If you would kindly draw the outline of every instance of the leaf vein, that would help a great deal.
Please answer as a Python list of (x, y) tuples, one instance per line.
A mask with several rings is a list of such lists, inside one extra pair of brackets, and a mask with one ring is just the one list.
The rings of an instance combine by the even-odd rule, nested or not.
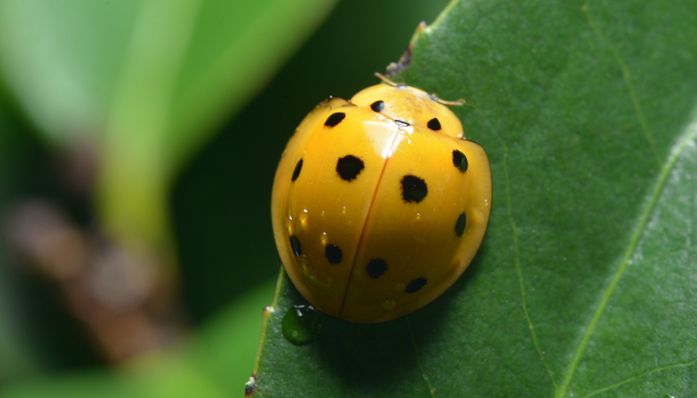
[(591, 15), (589, 1), (587, 0), (582, 7), (583, 14), (592, 30), (602, 44), (607, 45), (615, 61), (618, 65), (621, 71), (624, 84), (626, 88), (639, 123), (641, 131), (651, 150), (657, 164), (661, 164), (660, 159), (652, 132), (649, 126), (644, 112), (638, 100), (635, 87), (632, 82), (631, 72), (627, 63), (618, 49), (605, 35)]
[(414, 335), (411, 323), (411, 319), (407, 316), (407, 324), (411, 343), (415, 353), (416, 362), (422, 377), (426, 383), (430, 394), (431, 398), (436, 398), (435, 391), (436, 393), (436, 388), (431, 384), (430, 380), (424, 371), (419, 358), (418, 350), (416, 344)]
[(697, 122), (689, 126), (680, 136), (674, 149), (663, 164), (655, 186), (648, 202), (641, 213), (637, 224), (633, 229), (628, 245), (615, 273), (610, 280), (602, 295), (595, 311), (583, 334), (565, 374), (561, 387), (557, 391), (555, 397), (562, 398), (568, 394), (571, 383), (589, 342), (610, 300), (624, 273), (628, 267), (653, 213), (671, 172), (683, 152), (697, 136)]
[(546, 360), (538, 339), (535, 328), (530, 315), (527, 302), (527, 296), (524, 284), (520, 255), (520, 249), (517, 228), (513, 215), (509, 173), (508, 168), (508, 146), (503, 144), (503, 166), (505, 178), (507, 207), (510, 224), (512, 232), (513, 245), (514, 249), (514, 265), (521, 298), (521, 305), (527, 324), (530, 335), (535, 349), (552, 383), (556, 390), (557, 384), (553, 374)]
[(589, 398), (604, 392), (612, 390), (643, 377), (651, 375), (657, 373), (677, 368), (690, 367), (697, 363), (697, 358), (690, 361), (675, 363), (662, 366), (647, 370), (633, 376), (628, 377), (620, 381), (604, 387), (597, 389), (582, 397), (583, 398)]

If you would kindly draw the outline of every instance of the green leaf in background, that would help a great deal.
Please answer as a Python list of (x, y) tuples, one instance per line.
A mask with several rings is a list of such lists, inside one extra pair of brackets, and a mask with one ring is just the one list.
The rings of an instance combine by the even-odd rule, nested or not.
[[(0, 225), (4, 235), (5, 203), (24, 199), (27, 193), (5, 192), (10, 179), (33, 179), (33, 174), (16, 170), (23, 165), (13, 161), (26, 130), (5, 124), (6, 97), (12, 97), (52, 148), (64, 148), (86, 142), (95, 145), (102, 162), (101, 188), (102, 216), (121, 235), (137, 239), (167, 236), (168, 187), (177, 171), (214, 130), (215, 124), (239, 109), (258, 90), (332, 8), (334, 0), (272, 0), (252, 1), (186, 0), (182, 1), (140, 0), (108, 1), (74, 0), (0, 0), (0, 76), (4, 82), (0, 110)], [(260, 302), (271, 296), (271, 288), (253, 285), (237, 303), (223, 319), (234, 321), (216, 323), (227, 332), (226, 339), (201, 337), (219, 343), (211, 356), (168, 354), (167, 359), (175, 358), (170, 366), (166, 360), (155, 361), (142, 372), (133, 372), (150, 389), (176, 385), (166, 380), (173, 377), (188, 380), (179, 370), (191, 367), (195, 376), (210, 363), (225, 363), (225, 379), (239, 392), (247, 379), (260, 327)], [(36, 294), (10, 277), (22, 271), (7, 265), (8, 248), (0, 242), (0, 377), (0, 385), (50, 370), (51, 361), (44, 359), (34, 334), (22, 329), (51, 330), (56, 345), (73, 343), (52, 328), (61, 328), (48, 317), (32, 324), (22, 312), (31, 308), (21, 299)], [(121, 384), (120, 379), (105, 372), (90, 372), (80, 376), (47, 378), (35, 391), (30, 388), (34, 381), (27, 381), (26, 395), (60, 394), (63, 387), (67, 397), (80, 390), (87, 396)], [(181, 396), (196, 396), (197, 388), (181, 388)], [(84, 346), (66, 355), (78, 357)], [(40, 160), (24, 161), (33, 168)]]
[(32, 379), (30, 382), (13, 384), (0, 394), (1, 398), (78, 397), (116, 397), (143, 398), (238, 397), (242, 395), (243, 387), (249, 376), (249, 369), (256, 347), (248, 343), (260, 334), (261, 328), (262, 308), (253, 305), (272, 295), (274, 285), (272, 281), (257, 287), (223, 311), (209, 323), (186, 346), (136, 361), (122, 369), (114, 371), (86, 371), (50, 377)]
[(224, 115), (235, 112), (261, 85), (335, 3), (328, 0), (274, 0), (252, 1), (196, 0), (129, 0), (116, 2), (75, 0), (8, 0), (0, 2), (0, 71), (20, 104), (46, 137), (56, 144), (67, 145), (83, 140), (98, 144), (102, 156), (99, 186), (102, 217), (107, 229), (122, 239), (168, 240), (167, 206), (163, 205), (174, 173), (212, 131), (211, 127)]
[(284, 339), (281, 328), (284, 313), (304, 301), (284, 278), (267, 323), (257, 370), (257, 397), (452, 397), (471, 396), (502, 397), (684, 397), (697, 395), (697, 245), (697, 112), (697, 4), (693, 1), (656, 2), (632, 1), (454, 1), (433, 25), (416, 37), (411, 64), (397, 79), (439, 94), (443, 98), (465, 98), (470, 106), (457, 109), (468, 137), (482, 144), (490, 156), (494, 181), (493, 213), (484, 246), (466, 274), (440, 299), (406, 318), (380, 325), (356, 325), (325, 317), (314, 344), (296, 347)]
[(6, 81), (27, 113), (45, 135), (58, 144), (70, 142), (76, 136), (103, 134), (110, 115), (119, 100), (133, 107), (123, 116), (137, 116), (139, 112), (163, 110), (166, 135), (159, 143), (170, 168), (174, 168), (197, 147), (215, 122), (224, 114), (234, 113), (288, 55), (330, 9), (334, 2), (326, 0), (272, 0), (252, 1), (188, 0), (173, 2), (158, 0), (93, 1), (77, 0), (6, 0), (0, 3), (0, 65)]

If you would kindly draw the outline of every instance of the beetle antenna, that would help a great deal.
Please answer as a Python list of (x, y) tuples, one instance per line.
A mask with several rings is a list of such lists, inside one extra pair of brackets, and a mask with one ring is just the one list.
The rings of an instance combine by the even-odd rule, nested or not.
[(385, 84), (389, 85), (393, 87), (400, 87), (404, 85), (393, 81), (384, 75), (378, 72), (375, 72), (374, 75), (378, 78)]
[(432, 100), (440, 104), (450, 106), (462, 106), (467, 104), (465, 100), (461, 98), (457, 100), (445, 100), (438, 97), (435, 93), (432, 93), (429, 95)]
[[(467, 104), (464, 99), (452, 100), (445, 100), (438, 97), (434, 92), (428, 95), (432, 100), (440, 104), (448, 106), (462, 106)], [(404, 84), (395, 82), (386, 76), (378, 72), (375, 72), (374, 75), (378, 78), (385, 84), (389, 85), (393, 87), (403, 87)]]

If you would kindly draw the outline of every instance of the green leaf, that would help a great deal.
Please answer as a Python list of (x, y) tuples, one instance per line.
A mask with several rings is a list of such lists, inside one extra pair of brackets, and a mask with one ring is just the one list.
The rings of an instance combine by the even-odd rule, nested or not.
[(0, 3), (0, 74), (10, 92), (43, 135), (56, 144), (67, 143), (82, 136), (101, 134), (120, 71), (122, 60), (130, 38), (128, 33), (137, 14), (139, 1), (99, 2), (79, 0), (60, 0), (56, 1), (36, 0), (5, 0)]
[(696, 263), (697, 183), (697, 3), (690, 1), (667, 2), (535, 1), (516, 2), (473, 0), (453, 2), (431, 27), (415, 36), (411, 65), (396, 78), (449, 99), (465, 98), (469, 105), (455, 110), (462, 119), (468, 137), (482, 144), (490, 158), (494, 182), (493, 211), (485, 243), (465, 275), (440, 298), (415, 314), (383, 325), (355, 325), (324, 316), (315, 343), (296, 347), (282, 337), (282, 319), (293, 305), (305, 303), (287, 279), (283, 278), (261, 342), (261, 356), (257, 364), (258, 397), (449, 397), (472, 396), (499, 397), (641, 397), (697, 395), (697, 267)]
[(127, 0), (114, 2), (82, 0), (7, 0), (0, 2), (0, 73), (22, 107), (43, 134), (54, 144), (67, 145), (85, 141), (99, 145), (100, 163), (98, 187), (102, 217), (108, 231), (122, 240), (168, 241), (167, 198), (170, 183), (175, 173), (213, 131), (212, 126), (224, 116), (234, 112), (268, 79), (277, 67), (332, 7), (334, 0), (264, 0), (260, 1), (188, 0)]
[(160, 397), (237, 397), (242, 395), (257, 348), (250, 343), (260, 332), (263, 306), (273, 291), (273, 281), (269, 281), (256, 287), (227, 308), (194, 337), (191, 342), (175, 349), (155, 354), (148, 358), (140, 359), (119, 370), (111, 371), (90, 371), (64, 375), (39, 377), (12, 385), (0, 393), (1, 398), (68, 397), (92, 397), (96, 396), (145, 398)]
[[(112, 2), (98, 2), (82, 0), (7, 0), (0, 3), (0, 71), (21, 105), (46, 136), (59, 143), (71, 142), (74, 136), (102, 134), (113, 117), (129, 119), (155, 112), (167, 135), (158, 139), (169, 164), (176, 165), (210, 132), (211, 124), (240, 107), (245, 99), (267, 79), (276, 67), (330, 9), (334, 2), (325, 0), (269, 0), (257, 1), (187, 0), (179, 2), (131, 0)], [(127, 131), (122, 133), (147, 142), (144, 138)]]

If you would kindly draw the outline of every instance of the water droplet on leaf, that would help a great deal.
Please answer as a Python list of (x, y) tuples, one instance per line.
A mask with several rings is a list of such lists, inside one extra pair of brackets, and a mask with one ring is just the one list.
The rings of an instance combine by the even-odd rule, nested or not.
[(295, 305), (289, 309), (283, 317), (282, 326), (282, 331), (285, 338), (294, 345), (302, 345), (310, 343), (316, 339), (320, 325), (319, 316), (316, 310), (311, 305)]

